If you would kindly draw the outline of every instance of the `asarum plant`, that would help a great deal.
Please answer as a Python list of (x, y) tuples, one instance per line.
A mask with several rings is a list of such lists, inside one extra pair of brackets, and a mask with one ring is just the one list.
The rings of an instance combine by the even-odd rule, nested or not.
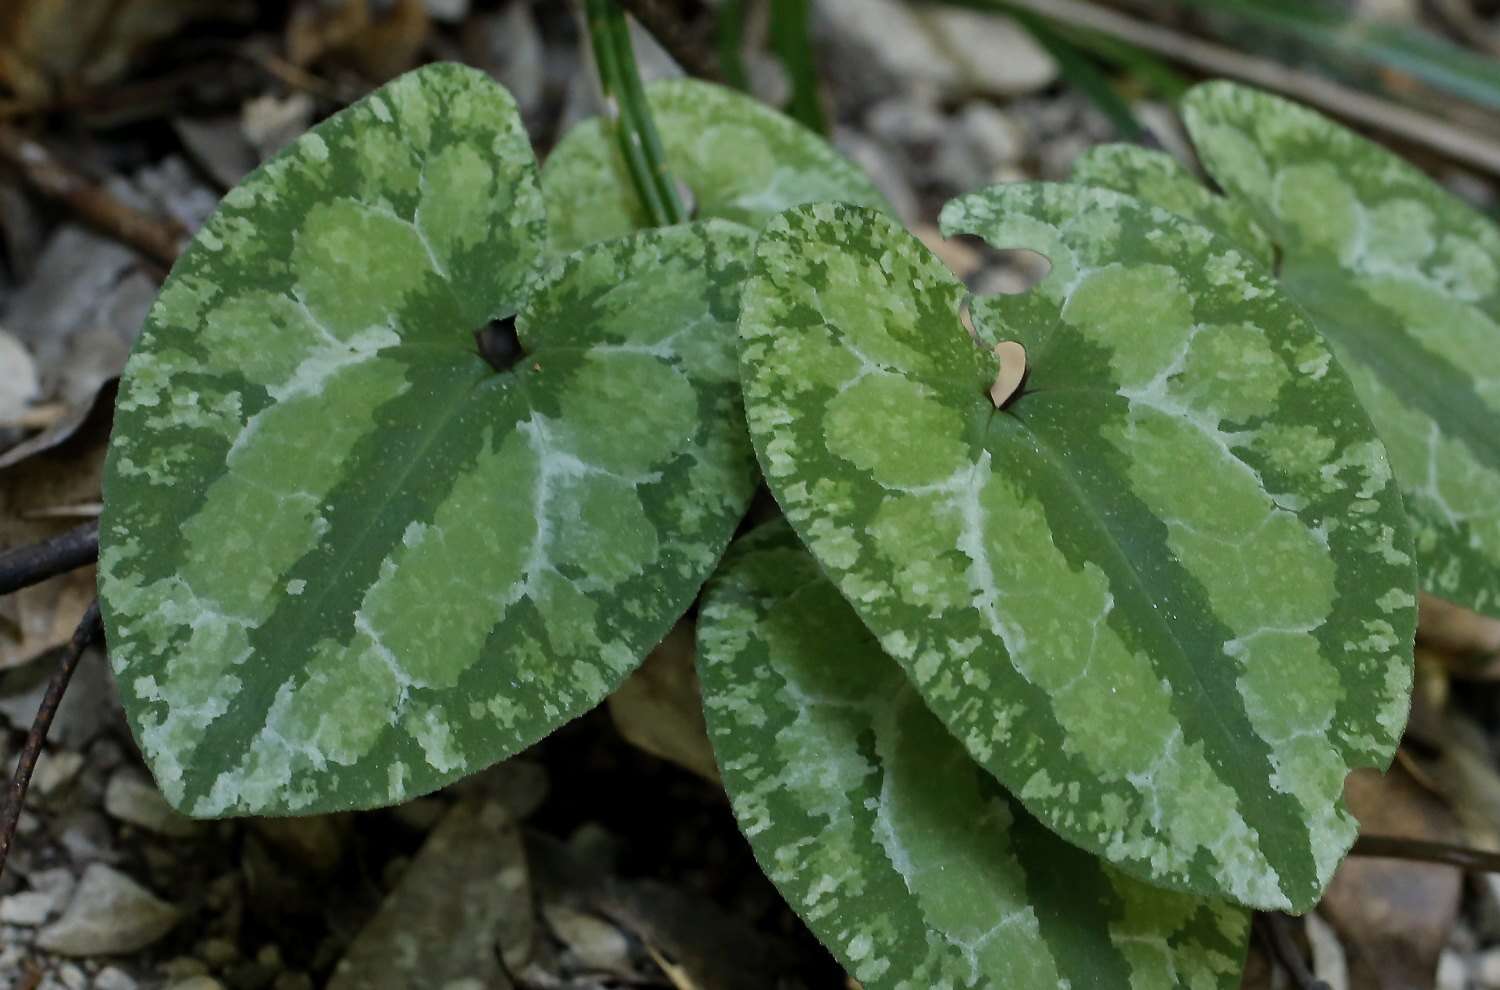
[[(1315, 904), (1357, 831), (1340, 795), (1351, 768), (1388, 766), (1407, 718), (1417, 588), (1500, 615), (1500, 232), (1407, 165), (1308, 110), (1226, 82), (1202, 85), (1185, 99), (1186, 122), (1222, 197), (1164, 155), (1127, 146), (1095, 149), (1070, 183), (996, 186), (948, 203), (941, 229), (1046, 256), (1048, 276), (1021, 296), (975, 296), (894, 219), (869, 180), (809, 131), (734, 92), (682, 80), (646, 90), (669, 168), (690, 191), (696, 222), (649, 230), (607, 126), (591, 120), (563, 139), (540, 174), (510, 96), (478, 71), (437, 64), (397, 79), (305, 135), (230, 192), (166, 281), (122, 380), (107, 473), (99, 581), (113, 664), (133, 731), (168, 801), (195, 816), (319, 813), (402, 802), (510, 756), (603, 699), (696, 601), (703, 700), (726, 791), (761, 863), (791, 904), (866, 988), (1236, 987), (1253, 908), (1303, 911)], [(757, 483), (757, 466), (784, 514), (731, 544)]]

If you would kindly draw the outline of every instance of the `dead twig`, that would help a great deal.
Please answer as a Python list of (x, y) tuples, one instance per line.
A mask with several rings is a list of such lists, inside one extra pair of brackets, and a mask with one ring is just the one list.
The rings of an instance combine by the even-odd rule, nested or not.
[(1376, 858), (1383, 858), (1442, 864), (1473, 872), (1500, 873), (1500, 852), (1446, 843), (1392, 836), (1359, 835), (1349, 855)]
[(40, 543), (10, 549), (0, 554), (0, 595), (8, 594), (94, 562), (98, 556), (99, 523), (96, 518)]
[(84, 220), (104, 233), (135, 249), (164, 268), (170, 268), (179, 254), (179, 244), (186, 232), (173, 220), (152, 216), (124, 203), (102, 186), (90, 180), (59, 161), (39, 143), (8, 127), (0, 126), (0, 164), (13, 169), (32, 190), (45, 197), (62, 203)]
[(1291, 919), (1279, 912), (1260, 912), (1255, 915), (1254, 924), (1258, 932), (1270, 951), (1271, 957), (1286, 970), (1294, 985), (1301, 990), (1329, 990), (1329, 986), (1314, 975), (1296, 943), (1291, 930)]
[(43, 698), (22, 749), (0, 818), (0, 875), (2, 875), (10, 846), (13, 840), (30, 781), (51, 724), (83, 652), (102, 632), (98, 598), (90, 605), (76, 628), (56, 670), (49, 681)]
[(726, 81), (713, 41), (716, 14), (699, 0), (618, 0), (620, 6), (646, 29), (681, 67), (695, 77), (722, 84)]
[[(1213, 43), (1082, 0), (1005, 0), (1005, 6), (1022, 9), (1057, 23), (1108, 35), (1150, 52), (1209, 74), (1239, 79), (1319, 107), (1339, 117), (1399, 139), (1434, 150), (1457, 162), (1500, 176), (1500, 143), (1427, 113), (1369, 95), (1317, 75)], [(965, 0), (969, 5), (1001, 10), (999, 3)]]

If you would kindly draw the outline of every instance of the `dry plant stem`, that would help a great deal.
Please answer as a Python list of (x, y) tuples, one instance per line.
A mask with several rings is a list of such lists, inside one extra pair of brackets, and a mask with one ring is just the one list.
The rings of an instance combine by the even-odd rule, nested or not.
[(1297, 945), (1291, 930), (1291, 921), (1287, 916), (1278, 912), (1262, 912), (1255, 915), (1255, 925), (1261, 937), (1268, 947), (1272, 958), (1286, 970), (1294, 985), (1301, 990), (1330, 990), (1326, 983), (1315, 978)]
[(1444, 843), (1393, 836), (1360, 835), (1349, 853), (1355, 856), (1394, 859), (1442, 864), (1474, 872), (1500, 873), (1500, 852)]
[(19, 547), (0, 553), (0, 595), (8, 594), (94, 562), (98, 556), (99, 523), (96, 518), (40, 543)]
[(170, 268), (179, 253), (179, 243), (186, 233), (175, 221), (149, 215), (122, 202), (102, 186), (91, 181), (57, 160), (39, 143), (8, 127), (0, 126), (0, 164), (16, 172), (28, 187), (43, 196), (63, 204), (84, 220), (104, 233), (132, 247), (163, 268)]
[(84, 651), (102, 632), (98, 602), (97, 597), (90, 605), (76, 628), (56, 670), (49, 681), (45, 693), (23, 747), (0, 816), (0, 875), (2, 875), (33, 771), (40, 755), (45, 738), (71, 678)]
[(1015, 7), (1067, 26), (1099, 32), (1209, 74), (1235, 78), (1313, 104), (1347, 120), (1429, 148), (1456, 161), (1500, 176), (1500, 144), (1425, 113), (1368, 95), (1319, 76), (1210, 42), (1081, 0), (962, 0), (966, 5), (997, 11)]
[(715, 13), (698, 0), (619, 0), (620, 6), (640, 23), (681, 67), (695, 77), (723, 84), (726, 80), (712, 43)]

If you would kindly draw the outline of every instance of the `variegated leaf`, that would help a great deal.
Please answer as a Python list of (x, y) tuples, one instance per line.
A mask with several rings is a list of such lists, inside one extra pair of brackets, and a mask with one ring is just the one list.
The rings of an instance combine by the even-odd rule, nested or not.
[[(1387, 448), (1413, 527), (1422, 588), (1478, 611), (1500, 616), (1500, 367), (1500, 229), (1390, 152), (1306, 108), (1243, 86), (1213, 82), (1194, 89), (1184, 103), (1186, 122), (1209, 173), (1232, 196), (1233, 208), (1249, 210), (1281, 251), (1279, 272), (1284, 290), (1307, 309), (1346, 369)], [(1183, 173), (1178, 184), (1142, 186), (1128, 176), (1145, 158), (1139, 149), (1095, 153), (1130, 163), (1117, 170), (1086, 165), (1077, 179), (1133, 193), (1175, 211), (1212, 197)], [(1258, 252), (1260, 240), (1241, 242)], [(1245, 231), (1220, 228), (1233, 238)]]
[[(166, 797), (192, 815), (313, 812), (402, 801), (509, 755), (600, 700), (684, 612), (727, 541), (753, 486), (753, 460), (739, 418), (733, 326), (750, 244), (743, 229), (718, 222), (647, 233), (593, 247), (532, 275), (547, 239), (534, 162), (510, 97), (479, 72), (443, 64), (404, 76), (308, 133), (228, 195), (167, 280), (122, 378), (101, 529), (101, 589), (114, 667), (131, 725)], [(499, 372), (476, 354), (473, 330), (516, 312), (524, 361)]]
[[(1070, 840), (1151, 881), (1263, 907), (1311, 906), (1356, 832), (1339, 794), (1349, 768), (1389, 763), (1406, 717), (1415, 608), (1409, 538), (1384, 453), (1345, 376), (1317, 335), (1262, 270), (1206, 229), (1112, 192), (1068, 186), (1003, 186), (948, 204), (943, 230), (978, 234), (995, 247), (1032, 249), (1051, 259), (1051, 273), (1030, 294), (976, 299), (971, 309), (984, 344), (977, 348), (958, 322), (964, 287), (912, 237), (872, 211), (828, 204), (789, 211), (766, 226), (741, 306), (742, 365), (751, 433), (769, 482), (795, 528), (951, 732), (1041, 820)], [(998, 370), (988, 347), (1006, 337), (1027, 347), (1029, 376), (1018, 398), (999, 412), (986, 394)]]
[[(818, 135), (754, 99), (723, 87), (688, 79), (660, 81), (646, 88), (671, 174), (688, 188), (695, 218), (718, 217), (758, 228), (768, 217), (791, 206), (818, 201), (845, 201), (886, 209), (885, 201), (861, 170), (838, 154)], [(542, 173), (542, 185), (552, 223), (553, 246), (562, 252), (650, 225), (617, 146), (599, 118), (582, 121), (565, 136), (547, 158)]]
[(736, 815), (763, 867), (797, 911), (866, 990), (993, 987), (1008, 990), (1054, 990), (1058, 988), (1237, 988), (1249, 928), (1247, 912), (1225, 904), (1145, 886), (1049, 833), (975, 764), (932, 714), (784, 524), (773, 523), (738, 541), (706, 594), (699, 622), (699, 663), (711, 736)]
[(1269, 238), (1256, 221), (1250, 209), (1241, 202), (1214, 194), (1172, 156), (1164, 152), (1130, 144), (1107, 144), (1094, 147), (1079, 157), (1073, 165), (1072, 181), (1118, 191), (1190, 219), (1240, 245), (1257, 261), (1269, 268), (1275, 263), (1275, 251)]

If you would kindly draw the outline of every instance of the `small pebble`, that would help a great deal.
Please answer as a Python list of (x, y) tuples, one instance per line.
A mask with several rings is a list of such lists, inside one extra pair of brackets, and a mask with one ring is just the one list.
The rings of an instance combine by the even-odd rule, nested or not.
[(233, 962), (239, 958), (239, 951), (237, 946), (230, 940), (223, 938), (211, 938), (205, 940), (197, 946), (197, 955), (212, 968), (221, 968)]
[(60, 790), (76, 777), (83, 764), (83, 758), (80, 753), (68, 751), (53, 753), (43, 753), (34, 770), (30, 785), (43, 795), (50, 795)]
[(186, 956), (180, 956), (162, 963), (159, 968), (162, 973), (171, 980), (182, 981), (193, 977), (206, 975), (209, 967), (201, 960)]
[(1436, 975), (1436, 990), (1467, 990), (1469, 971), (1464, 959), (1456, 953), (1445, 949), (1439, 957)]
[(108, 966), (98, 972), (94, 977), (93, 990), (136, 990), (137, 985), (134, 979), (122, 970), (113, 966)]
[(118, 820), (163, 836), (179, 838), (192, 837), (198, 830), (198, 824), (173, 810), (153, 783), (132, 768), (126, 767), (115, 772), (110, 778), (105, 791), (104, 806), (107, 813)]
[(39, 925), (46, 921), (52, 912), (55, 904), (54, 895), (45, 892), (30, 891), (8, 895), (0, 900), (0, 923), (30, 927)]
[(63, 965), (57, 972), (58, 978), (68, 990), (84, 990), (88, 983), (87, 977), (83, 970), (76, 965), (69, 963)]
[(184, 980), (180, 980), (169, 985), (168, 990), (224, 990), (224, 985), (212, 977), (204, 975), (190, 977)]
[(1476, 967), (1476, 974), (1479, 984), (1486, 990), (1500, 990), (1500, 945), (1486, 950), (1479, 956)]
[(104, 864), (95, 862), (89, 865), (61, 917), (38, 933), (36, 943), (40, 948), (65, 956), (86, 957), (134, 952), (159, 940), (178, 922), (181, 913), (132, 878)]

